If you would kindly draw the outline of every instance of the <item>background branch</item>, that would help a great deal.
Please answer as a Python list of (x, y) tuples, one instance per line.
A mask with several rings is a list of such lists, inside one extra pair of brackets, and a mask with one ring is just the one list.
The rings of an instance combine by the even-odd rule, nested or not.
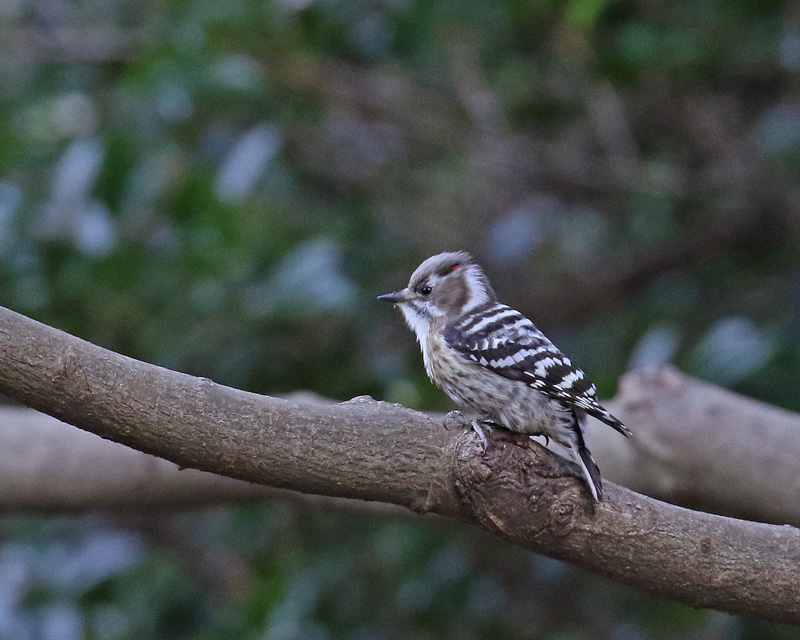
[(520, 446), (525, 440), (497, 440), (484, 457), (471, 434), (443, 430), (439, 421), (399, 406), (359, 398), (334, 406), (303, 405), (241, 391), (136, 361), (80, 340), (3, 308), (0, 312), (0, 392), (92, 432), (180, 464), (272, 486), (312, 493), (393, 503), (420, 512), (432, 512), (477, 524), (508, 541), (687, 604), (758, 616), (775, 621), (800, 622), (800, 532), (794, 528), (760, 524), (694, 512), (653, 500), (609, 483), (606, 502), (594, 506), (579, 481), (567, 472), (567, 463), (538, 446)]
[(147, 454), (69, 425), (41, 412), (26, 407), (9, 406), (0, 408), (0, 498), (0, 513), (55, 513), (91, 509), (125, 511), (183, 508), (264, 500), (299, 501), (308, 506), (356, 510), (406, 517), (410, 512), (394, 505), (299, 493), (270, 487), (190, 468), (182, 468), (166, 459)]
[(610, 479), (632, 489), (668, 501), (766, 522), (800, 525), (800, 479), (797, 462), (800, 457), (800, 415), (744, 396), (688, 376), (673, 367), (632, 372), (622, 378), (618, 395), (605, 404), (635, 430), (635, 437), (621, 443), (597, 423), (593, 423), (588, 438), (593, 453)]

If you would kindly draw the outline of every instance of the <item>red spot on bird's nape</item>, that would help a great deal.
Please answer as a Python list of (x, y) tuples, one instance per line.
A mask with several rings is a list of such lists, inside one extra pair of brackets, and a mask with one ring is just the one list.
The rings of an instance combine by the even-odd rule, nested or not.
[(447, 272), (449, 273), (454, 271), (464, 266), (463, 264), (457, 264), (448, 268)]

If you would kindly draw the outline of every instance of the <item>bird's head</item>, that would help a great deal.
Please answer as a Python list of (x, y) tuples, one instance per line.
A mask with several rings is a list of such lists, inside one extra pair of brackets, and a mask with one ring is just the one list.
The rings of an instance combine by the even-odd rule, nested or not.
[(392, 293), (382, 295), (377, 298), (396, 303), (402, 311), (409, 326), (421, 337), (421, 331), (427, 333), (431, 322), (437, 318), (454, 319), (482, 304), (496, 300), (496, 296), (481, 268), (468, 253), (462, 251), (441, 253), (428, 258), (414, 271), (406, 288)]

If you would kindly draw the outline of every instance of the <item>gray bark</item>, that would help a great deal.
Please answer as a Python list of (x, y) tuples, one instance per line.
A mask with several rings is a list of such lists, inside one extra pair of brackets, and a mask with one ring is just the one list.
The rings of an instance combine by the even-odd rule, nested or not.
[(274, 496), (278, 490), (192, 469), (181, 470), (172, 462), (143, 453), (70, 426), (49, 416), (25, 407), (3, 407), (0, 413), (0, 512), (56, 512), (91, 508), (136, 509), (167, 508), (207, 504), (212, 501), (251, 500)]
[(800, 526), (800, 415), (732, 392), (687, 376), (670, 366), (655, 370), (631, 372), (622, 379), (618, 395), (605, 405), (633, 429), (635, 436), (623, 442), (602, 425), (593, 424), (587, 440), (606, 477), (629, 488), (664, 500), (771, 523)]
[(574, 467), (537, 444), (496, 434), (485, 456), (473, 434), (456, 430), (445, 431), (439, 421), (400, 406), (360, 398), (333, 406), (302, 404), (248, 393), (137, 361), (103, 349), (4, 309), (0, 309), (0, 392), (80, 428), (179, 464), (252, 482), (314, 494), (386, 502), (475, 524), (509, 541), (683, 603), (800, 624), (800, 531), (792, 527), (761, 524), (701, 513), (666, 504), (607, 482), (605, 503), (593, 504)]
[[(800, 525), (799, 472), (796, 460), (800, 459), (800, 416), (691, 378), (668, 366), (657, 370), (630, 372), (624, 377), (617, 397), (604, 403), (633, 429), (636, 437), (624, 439), (601, 423), (590, 423), (587, 440), (605, 478), (646, 495), (684, 506), (700, 506), (713, 512), (733, 514), (764, 522)], [(180, 471), (178, 465), (76, 429), (47, 415), (26, 407), (0, 407), (0, 512), (75, 510), (97, 508), (118, 509), (165, 508), (268, 499), (313, 502), (314, 506), (329, 505), (336, 508), (367, 509), (399, 514), (388, 505), (348, 501), (275, 489), (191, 469)], [(330, 405), (334, 402), (308, 393), (294, 393), (292, 402)]]

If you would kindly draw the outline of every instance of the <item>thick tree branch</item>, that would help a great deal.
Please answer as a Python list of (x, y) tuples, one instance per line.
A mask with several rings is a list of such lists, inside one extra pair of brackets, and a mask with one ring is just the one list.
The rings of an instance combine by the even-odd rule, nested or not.
[(191, 468), (182, 468), (165, 459), (153, 456), (73, 427), (43, 413), (26, 407), (0, 406), (0, 505), (0, 513), (53, 513), (92, 509), (105, 509), (120, 512), (143, 510), (185, 508), (237, 502), (250, 502), (268, 499), (295, 502), (314, 508), (331, 508), (370, 512), (397, 517), (410, 517), (410, 511), (391, 504), (344, 499), (277, 489)]
[[(622, 379), (618, 395), (605, 403), (635, 431), (636, 437), (624, 440), (600, 423), (591, 423), (587, 438), (605, 478), (652, 497), (684, 506), (701, 506), (713, 512), (731, 514), (763, 522), (800, 524), (800, 509), (797, 462), (800, 457), (800, 415), (782, 410), (684, 375), (672, 367), (631, 372)], [(277, 499), (394, 514), (402, 513), (390, 505), (302, 494), (267, 487), (190, 469), (181, 471), (172, 463), (76, 429), (44, 414), (24, 407), (0, 407), (0, 512), (49, 511), (101, 508), (122, 510), (142, 508), (168, 508), (265, 499)], [(296, 393), (290, 398), (297, 403), (312, 402), (330, 405), (334, 402), (308, 393)]]
[(800, 531), (791, 527), (760, 524), (690, 511), (647, 498), (609, 483), (606, 502), (595, 506), (567, 463), (537, 445), (519, 446), (523, 441), (496, 439), (484, 457), (471, 433), (443, 430), (440, 422), (400, 406), (360, 399), (332, 406), (302, 405), (240, 391), (136, 361), (90, 344), (5, 309), (0, 309), (0, 392), (86, 430), (186, 466), (272, 486), (317, 494), (389, 502), (420, 512), (431, 512), (473, 523), (509, 541), (692, 606), (702, 606), (779, 621), (800, 623)]

